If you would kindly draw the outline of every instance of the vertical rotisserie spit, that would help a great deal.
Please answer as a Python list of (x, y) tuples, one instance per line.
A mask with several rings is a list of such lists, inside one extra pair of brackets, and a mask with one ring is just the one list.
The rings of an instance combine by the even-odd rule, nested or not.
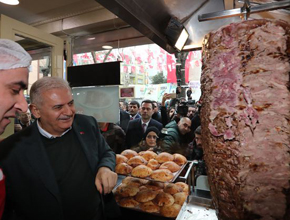
[(290, 66), (289, 62), (290, 56), (290, 26), (285, 21), (251, 20), (238, 23), (233, 23), (205, 36), (203, 48), (203, 67), (201, 79), (202, 98), (201, 120), (203, 144), (208, 171), (211, 192), (219, 219), (225, 220), (246, 219), (244, 220), (259, 219), (267, 220), (276, 219), (283, 220), (290, 219), (290, 117), (290, 97), (289, 80)]

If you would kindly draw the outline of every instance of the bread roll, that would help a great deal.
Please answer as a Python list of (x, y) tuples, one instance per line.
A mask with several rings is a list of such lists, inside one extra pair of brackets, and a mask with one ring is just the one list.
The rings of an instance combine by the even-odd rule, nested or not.
[(126, 207), (133, 208), (139, 205), (139, 203), (135, 200), (133, 198), (129, 197), (130, 198), (124, 198), (119, 201), (119, 205), (123, 207)]
[(149, 182), (148, 180), (147, 186), (151, 185), (156, 186), (161, 189), (165, 188), (164, 187), (164, 183), (162, 182), (158, 182), (150, 180)]
[(156, 205), (151, 201), (143, 203), (140, 204), (140, 206), (141, 210), (147, 212), (152, 213), (157, 212), (157, 214), (160, 210), (160, 207)]
[(172, 194), (172, 195), (183, 191), (183, 188), (182, 187), (177, 185), (173, 183), (171, 183), (167, 184), (164, 188), (164, 192), (171, 194)]
[(157, 155), (155, 152), (151, 151), (146, 151), (143, 153), (138, 155), (141, 155), (145, 160), (149, 161), (150, 159), (154, 159), (158, 156)]
[(139, 154), (137, 155), (141, 156), (147, 151), (141, 151), (137, 153)]
[(160, 211), (161, 215), (165, 216), (166, 217), (177, 217), (177, 215), (178, 215), (181, 208), (181, 206), (177, 204), (174, 204), (170, 206), (165, 206), (161, 207)]
[(173, 202), (182, 206), (185, 201), (187, 197), (187, 193), (183, 192), (180, 192), (173, 195), (175, 202)]
[(147, 184), (149, 180), (141, 179), (128, 176), (122, 180), (122, 183), (125, 185), (133, 185), (138, 186), (142, 185)]
[(136, 179), (136, 178), (128, 176), (126, 177), (122, 180), (122, 183), (126, 185), (130, 180), (131, 182), (131, 179)]
[(127, 164), (133, 167), (135, 167), (139, 165), (143, 165), (141, 164), (146, 165), (147, 163), (147, 162), (143, 157), (139, 156), (135, 156), (131, 158), (127, 161)]
[(141, 191), (148, 190), (147, 186), (145, 185), (143, 185), (139, 187), (139, 193)]
[(129, 149), (126, 149), (128, 150), (124, 150), (122, 153), (121, 151), (121, 155), (122, 155), (128, 158), (129, 159), (133, 157), (138, 155), (137, 152)]
[(172, 180), (173, 176), (174, 177), (171, 171), (167, 169), (159, 169), (154, 171), (153, 172), (153, 173), (149, 176), (153, 179), (157, 181), (167, 182), (168, 181)]
[(155, 204), (159, 206), (165, 206), (172, 205), (174, 202), (174, 198), (171, 194), (163, 192), (161, 192), (155, 197), (154, 202)]
[(128, 158), (120, 154), (116, 154), (116, 164), (125, 163), (128, 161)]
[(186, 193), (189, 193), (189, 187), (186, 183), (180, 182), (176, 182), (175, 185), (177, 185), (181, 187), (182, 187), (183, 190), (182, 191)]
[(184, 155), (179, 154), (175, 153), (177, 154), (173, 154), (174, 159), (173, 160), (174, 162), (180, 166), (181, 166), (187, 163), (187, 161), (186, 157), (182, 156)]
[(115, 172), (119, 174), (127, 175), (130, 174), (133, 168), (129, 165), (125, 163), (119, 163), (121, 164), (117, 164), (115, 168)]
[(126, 185), (128, 186), (132, 186), (139, 187), (144, 184), (141, 179), (135, 178), (130, 179), (129, 181), (127, 181)]
[(154, 191), (159, 191), (157, 192), (162, 191), (163, 191), (163, 189), (157, 186), (153, 185), (146, 185), (144, 186), (148, 189), (150, 189)]
[(157, 156), (155, 159), (161, 164), (168, 161), (173, 161), (174, 158), (172, 154), (165, 152), (163, 152), (158, 155)]
[(144, 203), (145, 202), (151, 201), (152, 200), (156, 198), (154, 197), (156, 197), (158, 193), (157, 191), (153, 191), (153, 190), (148, 189), (146, 190), (139, 191), (135, 197), (136, 201)]
[(139, 188), (138, 187), (123, 185), (122, 183), (117, 189), (116, 191), (118, 195), (122, 196), (123, 197), (130, 197), (134, 196), (139, 192)]
[(167, 169), (174, 173), (174, 172), (178, 172), (176, 171), (180, 170), (180, 166), (175, 163), (176, 162), (170, 161), (168, 161), (166, 162), (162, 164), (161, 163), (160, 169)]
[(140, 165), (136, 167), (132, 170), (131, 175), (135, 177), (144, 178), (150, 176), (152, 173), (152, 169), (144, 165)]
[(159, 168), (160, 166), (160, 165), (158, 161), (154, 159), (150, 159), (147, 164), (147, 166), (151, 168), (153, 170), (155, 170)]

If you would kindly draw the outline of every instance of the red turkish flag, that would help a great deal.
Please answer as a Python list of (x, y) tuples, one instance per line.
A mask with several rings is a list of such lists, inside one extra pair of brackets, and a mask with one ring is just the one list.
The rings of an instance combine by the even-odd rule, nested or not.
[(175, 83), (177, 82), (176, 75), (176, 62), (174, 56), (174, 55), (167, 54), (167, 59), (166, 63), (167, 67), (167, 83)]

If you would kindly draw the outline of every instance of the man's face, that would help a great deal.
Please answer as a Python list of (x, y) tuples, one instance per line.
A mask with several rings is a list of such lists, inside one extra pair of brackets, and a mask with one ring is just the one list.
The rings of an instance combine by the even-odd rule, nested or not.
[(28, 72), (27, 68), (15, 68), (17, 69), (5, 70), (1, 70), (0, 73), (0, 130), (0, 134), (2, 134), (7, 126), (10, 122), (9, 117), (16, 117), (16, 112), (26, 112), (28, 107), (23, 92), (27, 88), (28, 82)]
[(191, 120), (188, 118), (182, 118), (178, 123), (179, 132), (183, 135), (184, 135), (189, 132), (190, 132), (191, 128), (190, 129), (191, 125)]
[(200, 147), (201, 149), (202, 142), (201, 135), (196, 133), (195, 134), (195, 140), (197, 147)]
[(19, 121), (20, 119), (21, 123), (25, 124), (29, 122), (31, 119), (31, 114), (28, 112), (21, 112), (19, 116)]
[(129, 104), (129, 114), (132, 115), (136, 115), (138, 112), (138, 106), (133, 104), (134, 105)]
[(42, 102), (41, 106), (35, 106), (33, 103), (31, 106), (32, 113), (39, 119), (40, 126), (46, 131), (55, 136), (59, 136), (69, 128), (72, 126), (73, 121), (75, 113), (75, 109), (71, 91), (62, 87), (61, 89), (51, 89), (46, 91), (42, 93)]
[(150, 103), (142, 103), (140, 111), (141, 116), (143, 121), (147, 121), (151, 119), (153, 112), (152, 104)]
[(154, 107), (153, 112), (153, 113), (157, 113), (159, 109), (158, 108), (158, 104), (155, 102), (153, 102)]
[(187, 116), (188, 117), (191, 119), (192, 119), (194, 114), (195, 114), (196, 110), (194, 107), (188, 107), (188, 111)]
[(170, 119), (174, 113), (175, 115), (175, 109), (170, 109), (169, 114)]

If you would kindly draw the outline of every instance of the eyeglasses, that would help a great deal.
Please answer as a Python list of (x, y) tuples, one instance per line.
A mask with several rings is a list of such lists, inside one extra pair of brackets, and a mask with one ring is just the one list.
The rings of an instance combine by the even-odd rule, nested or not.
[(153, 135), (149, 135), (145, 138), (151, 139), (154, 138), (152, 139), (157, 139), (159, 137), (154, 135)]

